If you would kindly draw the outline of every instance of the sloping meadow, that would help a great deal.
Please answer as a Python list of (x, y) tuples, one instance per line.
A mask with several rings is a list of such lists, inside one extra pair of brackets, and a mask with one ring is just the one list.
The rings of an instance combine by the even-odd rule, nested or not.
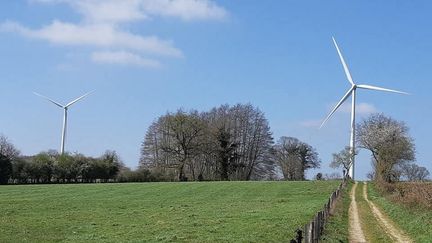
[(30, 241), (35, 242), (61, 241), (72, 242), (80, 241), (109, 242), (129, 241), (196, 242), (238, 241), (247, 242), (277, 242), (288, 241), (293, 238), (295, 230), (309, 221), (316, 212), (321, 209), (333, 190), (339, 185), (340, 181), (305, 181), (301, 182), (217, 182), (94, 184), (32, 185), (0, 186), (0, 242)]

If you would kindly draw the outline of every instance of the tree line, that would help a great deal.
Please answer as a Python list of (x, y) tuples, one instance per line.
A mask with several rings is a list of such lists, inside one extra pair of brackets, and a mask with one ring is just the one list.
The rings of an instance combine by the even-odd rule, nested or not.
[[(65, 183), (88, 182), (133, 182), (156, 181), (192, 181), (215, 180), (306, 180), (306, 170), (320, 167), (321, 161), (315, 148), (308, 144), (293, 137), (282, 136), (275, 143), (266, 116), (260, 109), (249, 104), (238, 104), (233, 106), (223, 105), (204, 112), (179, 110), (167, 113), (159, 117), (149, 126), (141, 145), (141, 155), (138, 168), (134, 171), (126, 167), (115, 151), (107, 151), (98, 158), (89, 157), (78, 153), (73, 154), (67, 153), (62, 155), (54, 151), (42, 152), (33, 156), (23, 156), (5, 136), (0, 135), (0, 183)], [(403, 123), (380, 114), (374, 114), (356, 125), (357, 147), (370, 150), (373, 168), (369, 176), (377, 181), (390, 182), (402, 180), (425, 180), (429, 175), (428, 169), (415, 164), (415, 145), (408, 133), (408, 127)], [(332, 168), (342, 168), (347, 172), (352, 155), (348, 147), (333, 155)], [(324, 175), (318, 172), (316, 179), (329, 178), (339, 178), (337, 174)]]
[(59, 154), (55, 151), (42, 152), (34, 156), (20, 156), (19, 152), (12, 144), (8, 142), (4, 136), (0, 136), (0, 184), (5, 184), (9, 183), (14, 184), (39, 183), (78, 183), (105, 182), (114, 181), (117, 177), (123, 165), (115, 151), (106, 151), (103, 155), (98, 158), (87, 157), (81, 154)]
[(321, 162), (315, 149), (308, 144), (292, 137), (281, 137), (275, 143), (267, 120), (264, 114), (260, 109), (249, 104), (238, 104), (233, 106), (223, 105), (204, 112), (179, 110), (160, 116), (149, 126), (141, 146), (141, 155), (138, 169), (132, 170), (124, 165), (117, 154), (113, 151), (108, 151), (98, 158), (89, 157), (78, 153), (72, 154), (68, 153), (61, 155), (54, 151), (42, 152), (33, 156), (21, 156), (19, 151), (9, 142), (5, 136), (0, 136), (0, 171), (1, 183), (64, 183), (87, 182), (131, 182), (154, 181), (189, 181), (216, 180), (273, 180), (282, 178), (288, 180), (305, 180), (305, 171), (312, 168), (318, 168)]
[(186, 112), (181, 110), (161, 116), (150, 125), (142, 142), (140, 164), (138, 169), (132, 170), (124, 165), (115, 151), (108, 151), (98, 158), (89, 157), (77, 153), (73, 154), (67, 153), (62, 155), (54, 151), (42, 152), (33, 156), (23, 156), (5, 136), (0, 136), (0, 183), (65, 183), (88, 182), (126, 182), (228, 180), (274, 180), (283, 178), (287, 180), (305, 180), (305, 170), (319, 167), (320, 163), (316, 150), (311, 146), (293, 137), (281, 137), (275, 144), (266, 118), (263, 112), (249, 104), (240, 104), (233, 106), (224, 105), (214, 108), (207, 112), (190, 111)]

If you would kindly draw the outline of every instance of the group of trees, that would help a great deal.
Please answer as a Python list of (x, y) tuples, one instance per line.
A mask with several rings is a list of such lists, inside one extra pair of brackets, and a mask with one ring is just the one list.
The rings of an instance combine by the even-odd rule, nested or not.
[(61, 155), (55, 152), (43, 152), (31, 157), (22, 157), (12, 161), (12, 172), (10, 177), (11, 183), (58, 183), (97, 182), (95, 181), (106, 182), (115, 179), (122, 166), (115, 152), (111, 151), (108, 151), (98, 158), (87, 157), (81, 154), (65, 154)]
[[(401, 180), (414, 181), (421, 181), (426, 179), (429, 175), (428, 170), (424, 167), (419, 166), (414, 163), (415, 159), (415, 145), (412, 138), (408, 134), (408, 128), (405, 123), (393, 119), (382, 114), (374, 114), (369, 117), (357, 125), (356, 130), (356, 142), (358, 146), (371, 152), (373, 170), (369, 177), (379, 182), (388, 183)], [(345, 149), (333, 155), (333, 160), (330, 166), (334, 168), (341, 167), (347, 171), (350, 165), (352, 155), (348, 146)]]
[[(177, 180), (238, 180), (273, 179), (277, 177), (276, 167), (280, 166), (286, 179), (293, 180), (303, 180), (305, 170), (319, 166), (319, 160), (316, 152), (312, 147), (293, 138), (283, 137), (275, 146), (268, 122), (263, 112), (249, 104), (238, 104), (234, 106), (223, 105), (206, 112), (191, 111), (187, 112), (180, 110), (174, 113), (168, 113), (160, 117), (150, 125), (142, 144), (140, 167), (155, 171)], [(290, 140), (293, 144), (288, 144)]]
[[(233, 106), (224, 105), (205, 112), (179, 110), (174, 113), (168, 113), (155, 120), (147, 130), (141, 149), (140, 167), (134, 171), (124, 166), (115, 151), (107, 151), (98, 158), (87, 157), (81, 154), (65, 154), (61, 155), (54, 151), (43, 152), (33, 156), (20, 156), (20, 152), (4, 136), (0, 135), (0, 184), (11, 183), (58, 183), (108, 181), (117, 181), (121, 182), (136, 181), (237, 180), (270, 180), (283, 178), (287, 180), (305, 180), (305, 172), (312, 168), (319, 168), (321, 162), (316, 151), (312, 146), (293, 137), (282, 137), (274, 143), (267, 120), (263, 112), (249, 104), (240, 104)], [(408, 127), (403, 123), (380, 114), (374, 114), (357, 125), (356, 130), (357, 147), (371, 151), (373, 170), (371, 176), (374, 180), (385, 183), (401, 180), (418, 181), (425, 180), (429, 175), (428, 169), (415, 164), (415, 145), (408, 133)], [(332, 168), (342, 168), (348, 172), (352, 156), (350, 148), (346, 147), (338, 153), (333, 154)], [(315, 179), (338, 178), (338, 174), (324, 175), (319, 173)]]
[(20, 156), (20, 152), (4, 136), (0, 136), (0, 184), (13, 183), (61, 183), (84, 182), (94, 182), (98, 181), (105, 182), (112, 180), (116, 178), (120, 170), (124, 167), (115, 151), (106, 151), (103, 155), (98, 158), (87, 157), (81, 154), (70, 154), (66, 153), (61, 155), (54, 151), (43, 152), (33, 156)]
[(414, 163), (403, 163), (396, 169), (399, 173), (401, 178), (407, 181), (423, 181), (427, 180), (430, 174), (427, 168), (418, 165)]

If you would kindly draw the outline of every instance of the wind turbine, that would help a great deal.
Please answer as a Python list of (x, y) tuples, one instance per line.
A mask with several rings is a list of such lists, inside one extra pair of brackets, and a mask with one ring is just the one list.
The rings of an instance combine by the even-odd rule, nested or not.
[(351, 87), (341, 99), (333, 109), (324, 120), (321, 125), (320, 128), (326, 123), (339, 107), (343, 104), (345, 100), (347, 100), (350, 95), (352, 99), (351, 108), (351, 128), (350, 143), (350, 147), (351, 159), (348, 173), (351, 178), (354, 179), (354, 172), (355, 150), (355, 110), (356, 92), (357, 88), (364, 89), (380, 91), (390, 92), (402, 94), (408, 94), (408, 93), (390, 89), (369, 85), (360, 84), (356, 84), (353, 80), (347, 65), (337, 44), (336, 40), (332, 37), (335, 46), (344, 69), (344, 71), (348, 80), (351, 85)]
[(61, 142), (60, 153), (63, 154), (64, 154), (65, 141), (66, 136), (67, 124), (67, 112), (69, 107), (75, 103), (82, 99), (88, 95), (94, 91), (90, 92), (89, 92), (73, 100), (67, 104), (66, 105), (62, 105), (59, 103), (47, 97), (42, 95), (35, 92), (33, 92), (34, 94), (47, 100), (59, 107), (63, 109), (64, 116), (63, 117), (63, 124)]

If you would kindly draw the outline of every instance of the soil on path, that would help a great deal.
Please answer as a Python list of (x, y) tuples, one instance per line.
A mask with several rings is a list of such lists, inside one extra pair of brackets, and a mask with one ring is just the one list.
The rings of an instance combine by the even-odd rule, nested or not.
[(408, 237), (402, 230), (398, 229), (392, 221), (380, 211), (378, 207), (372, 202), (368, 199), (367, 194), (367, 184), (368, 183), (364, 182), (363, 193), (363, 195), (368, 204), (371, 209), (373, 214), (383, 229), (385, 229), (386, 233), (388, 234), (390, 238), (394, 240), (394, 242), (399, 242), (404, 243), (413, 242), (413, 240)]
[(352, 188), (351, 193), (351, 201), (349, 209), (349, 242), (358, 243), (362, 242), (366, 242), (364, 234), (362, 230), (360, 220), (359, 213), (356, 200), (355, 197), (355, 192), (357, 187), (357, 183), (356, 181)]

